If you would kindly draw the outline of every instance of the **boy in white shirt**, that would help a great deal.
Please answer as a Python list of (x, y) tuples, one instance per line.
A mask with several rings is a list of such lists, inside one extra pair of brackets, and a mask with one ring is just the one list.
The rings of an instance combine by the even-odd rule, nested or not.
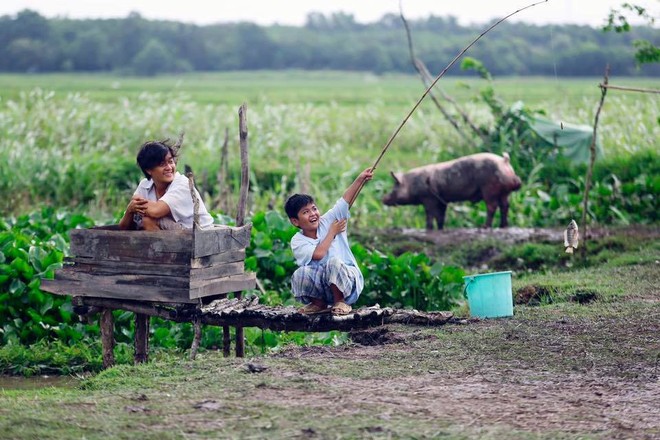
[[(193, 227), (194, 205), (190, 190), (188, 178), (176, 171), (176, 159), (179, 145), (171, 145), (166, 141), (149, 141), (142, 145), (137, 156), (137, 162), (145, 176), (138, 185), (119, 224), (120, 229), (164, 230), (181, 229), (189, 229)], [(199, 201), (199, 227), (204, 228), (213, 224), (213, 219), (208, 212), (198, 192), (194, 189), (196, 196)]]
[(372, 179), (373, 173), (369, 167), (362, 172), (347, 189), (344, 194), (328, 212), (321, 216), (311, 196), (304, 194), (294, 194), (285, 202), (285, 210), (292, 224), (300, 229), (291, 240), (291, 246), (294, 256), (299, 267), (292, 276), (292, 288), (295, 298), (306, 305), (299, 310), (302, 314), (317, 314), (330, 312), (335, 315), (345, 315), (351, 312), (351, 304), (356, 302), (364, 286), (363, 276), (351, 251), (347, 240), (346, 227), (349, 214), (350, 203), (365, 182)]

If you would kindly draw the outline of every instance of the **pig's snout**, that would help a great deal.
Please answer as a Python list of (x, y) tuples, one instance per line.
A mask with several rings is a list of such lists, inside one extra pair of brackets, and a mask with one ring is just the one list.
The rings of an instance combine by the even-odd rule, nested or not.
[(386, 206), (392, 206), (396, 205), (396, 199), (391, 193), (383, 196), (382, 201)]

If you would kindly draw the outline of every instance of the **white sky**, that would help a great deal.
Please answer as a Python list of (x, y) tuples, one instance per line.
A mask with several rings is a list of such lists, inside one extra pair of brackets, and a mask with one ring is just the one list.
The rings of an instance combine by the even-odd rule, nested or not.
[[(188, 0), (0, 0), (0, 15), (12, 15), (26, 8), (32, 9), (49, 18), (58, 16), (73, 18), (124, 18), (132, 11), (139, 12), (145, 19), (163, 19), (200, 24), (237, 21), (249, 21), (265, 25), (276, 23), (302, 26), (309, 12), (320, 12), (326, 14), (341, 12), (352, 14), (358, 22), (372, 22), (378, 20), (386, 13), (398, 13), (400, 0)], [(660, 0), (546, 0), (548, 1), (518, 14), (510, 20), (537, 24), (558, 23), (586, 24), (597, 27), (603, 25), (611, 7), (617, 8), (626, 1), (644, 7), (660, 22)], [(534, 2), (533, 0), (402, 0), (404, 12), (408, 19), (427, 17), (432, 14), (438, 16), (455, 15), (461, 24), (483, 23), (495, 18), (502, 17)]]

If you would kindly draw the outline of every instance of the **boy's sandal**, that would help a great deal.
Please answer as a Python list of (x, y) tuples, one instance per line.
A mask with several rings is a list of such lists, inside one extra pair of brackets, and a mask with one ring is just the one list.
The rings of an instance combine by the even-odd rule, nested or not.
[(334, 315), (346, 315), (350, 313), (352, 309), (352, 307), (344, 302), (338, 302), (332, 307), (331, 312)]
[(307, 315), (321, 314), (330, 312), (330, 309), (326, 306), (321, 306), (311, 303), (301, 307), (298, 311), (299, 313)]

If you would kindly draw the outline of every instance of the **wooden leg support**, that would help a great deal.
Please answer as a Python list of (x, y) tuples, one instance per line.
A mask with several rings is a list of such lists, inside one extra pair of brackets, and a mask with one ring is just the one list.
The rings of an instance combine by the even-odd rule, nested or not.
[(194, 360), (196, 356), (201, 340), (202, 332), (201, 324), (201, 320), (199, 316), (198, 316), (193, 320), (194, 336), (190, 353), (190, 360)]
[(103, 369), (106, 369), (112, 367), (115, 361), (113, 351), (115, 343), (114, 336), (114, 321), (112, 311), (113, 310), (105, 308), (101, 310), (100, 319), (100, 325), (102, 348)]
[(134, 358), (134, 363), (142, 363), (148, 361), (148, 349), (149, 327), (149, 315), (139, 313), (135, 315), (135, 326), (134, 343), (135, 347)]
[[(236, 353), (236, 357), (240, 357), (241, 358), (245, 356), (244, 349), (244, 334), (243, 327), (236, 326), (236, 345), (235, 349)], [(242, 292), (235, 292), (235, 298), (239, 300), (242, 296)]]
[(228, 326), (223, 326), (223, 356), (225, 357), (229, 357), (230, 355), (231, 346), (230, 331), (230, 327)]

